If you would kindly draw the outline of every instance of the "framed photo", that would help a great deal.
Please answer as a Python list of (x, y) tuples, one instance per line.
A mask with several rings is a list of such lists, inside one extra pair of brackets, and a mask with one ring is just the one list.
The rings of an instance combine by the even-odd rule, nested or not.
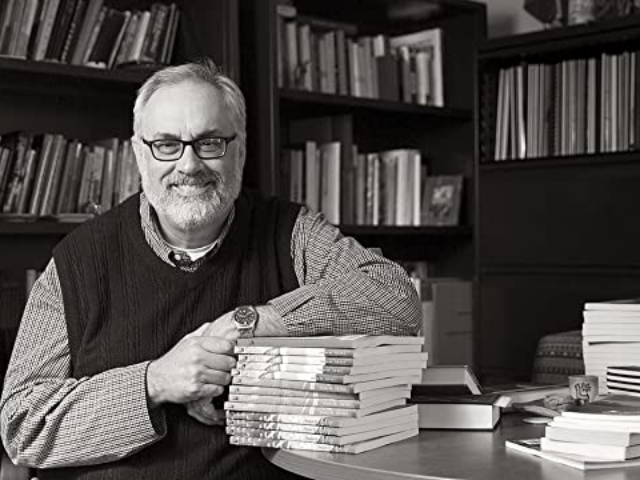
[(430, 226), (455, 226), (459, 224), (461, 197), (462, 193), (463, 179), (463, 175), (443, 175), (441, 176), (428, 176), (425, 183), (425, 190), (423, 198), (423, 224)]

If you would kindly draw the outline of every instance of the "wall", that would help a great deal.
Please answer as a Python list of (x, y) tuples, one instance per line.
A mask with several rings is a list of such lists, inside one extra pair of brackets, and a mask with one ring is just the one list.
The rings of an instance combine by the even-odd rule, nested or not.
[(540, 22), (523, 9), (525, 0), (478, 0), (487, 5), (488, 21), (488, 34), (490, 38), (528, 32), (536, 30), (540, 30), (543, 26)]

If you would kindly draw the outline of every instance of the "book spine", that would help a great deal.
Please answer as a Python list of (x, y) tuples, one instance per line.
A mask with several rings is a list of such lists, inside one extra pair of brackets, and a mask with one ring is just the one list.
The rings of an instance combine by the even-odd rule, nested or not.
[(297, 364), (319, 365), (336, 366), (350, 366), (354, 365), (354, 359), (349, 357), (333, 357), (311, 356), (291, 356), (271, 355), (249, 354), (238, 355), (238, 362), (243, 363), (262, 362), (272, 364), (286, 364), (290, 363)]
[(60, 61), (64, 63), (69, 63), (71, 58), (72, 53), (76, 47), (87, 5), (87, 0), (78, 0), (73, 13), (62, 49), (60, 56)]
[(233, 445), (249, 446), (275, 448), (282, 448), (329, 452), (344, 452), (343, 448), (339, 446), (317, 443), (310, 443), (285, 440), (259, 439), (261, 438), (240, 437), (234, 435), (229, 437), (229, 441)]
[(306, 415), (331, 416), (344, 417), (358, 417), (359, 413), (357, 409), (325, 407), (292, 406), (286, 405), (278, 405), (251, 403), (233, 402), (227, 401), (224, 405), (225, 410), (261, 412)]
[(93, 29), (102, 9), (103, 3), (104, 0), (89, 0), (80, 30), (70, 63), (74, 65), (80, 65), (82, 64), (88, 49), (89, 42)]
[(308, 382), (288, 380), (283, 380), (247, 377), (237, 377), (232, 377), (232, 383), (238, 385), (261, 386), (279, 388), (286, 388), (309, 391), (347, 393), (351, 394), (355, 393), (353, 385), (332, 384), (313, 382)]
[(229, 435), (234, 435), (238, 437), (246, 437), (252, 439), (261, 439), (284, 440), (303, 442), (317, 442), (329, 445), (340, 445), (340, 437), (317, 434), (272, 430), (268, 430), (257, 428), (252, 428), (232, 426), (226, 426), (226, 433)]
[(297, 432), (307, 434), (330, 435), (339, 435), (341, 429), (332, 427), (313, 425), (295, 424), (291, 423), (273, 422), (253, 421), (249, 420), (226, 418), (227, 428), (242, 429), (258, 429)]
[(313, 415), (287, 414), (250, 411), (237, 411), (227, 410), (225, 414), (227, 421), (236, 421), (241, 420), (246, 421), (271, 422), (276, 422), (285, 424), (308, 425), (331, 427), (336, 428), (350, 426), (358, 422), (358, 419), (347, 417), (321, 416)]
[(293, 396), (289, 397), (283, 395), (279, 396), (253, 395), (229, 393), (229, 402), (237, 402), (253, 404), (286, 405), (296, 406), (315, 407), (345, 408), (352, 409), (359, 408), (362, 403), (358, 400), (345, 400), (329, 398), (315, 398), (297, 397)]
[(229, 385), (229, 394), (257, 395), (270, 396), (279, 396), (296, 397), (314, 399), (325, 398), (349, 400), (357, 400), (358, 396), (354, 394), (310, 391), (267, 387), (237, 385)]

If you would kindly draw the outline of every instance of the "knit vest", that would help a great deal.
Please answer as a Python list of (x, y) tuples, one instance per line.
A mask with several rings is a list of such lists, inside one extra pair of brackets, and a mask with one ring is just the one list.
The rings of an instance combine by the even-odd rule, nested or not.
[[(298, 286), (291, 258), (291, 236), (300, 206), (244, 192), (236, 202), (236, 216), (219, 250), (194, 272), (186, 272), (165, 263), (155, 254), (144, 238), (139, 211), (140, 199), (136, 196), (67, 236), (53, 251), (61, 285), (67, 324), (73, 377), (93, 376), (107, 370), (158, 358), (167, 352), (186, 334), (240, 305), (259, 305)], [(230, 446), (224, 427), (206, 426), (187, 415), (184, 405), (168, 405), (162, 407), (166, 413), (167, 433), (163, 439), (124, 459), (102, 465), (39, 470), (39, 479), (173, 479), (261, 479), (284, 478), (285, 473), (264, 460), (259, 448)], [(220, 406), (222, 397), (215, 402)]]

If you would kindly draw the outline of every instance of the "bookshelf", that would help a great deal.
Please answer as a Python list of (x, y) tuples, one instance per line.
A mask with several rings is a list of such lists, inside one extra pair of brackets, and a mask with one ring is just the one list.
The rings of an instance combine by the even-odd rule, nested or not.
[[(640, 48), (639, 15), (491, 40), (479, 51), (478, 182), (477, 223), (475, 233), (479, 287), (477, 297), (477, 363), (484, 377), (527, 379), (531, 373), (537, 342), (544, 334), (580, 329), (584, 302), (639, 295), (640, 285), (640, 255), (637, 248), (640, 237), (640, 229), (633, 220), (637, 209), (636, 186), (640, 179), (638, 66), (637, 52)], [(509, 87), (504, 87), (506, 71), (516, 72)], [(499, 110), (500, 96), (510, 87), (511, 93), (502, 97), (503, 109)], [(523, 81), (519, 84), (517, 69), (521, 69)], [(504, 138), (499, 131), (501, 121)]]
[[(310, 167), (305, 158), (305, 173), (293, 172), (287, 151), (306, 147), (307, 143), (340, 143), (338, 182), (340, 193), (329, 193), (339, 198), (338, 223), (343, 231), (369, 246), (381, 248), (386, 255), (399, 260), (420, 260), (429, 262), (430, 274), (473, 278), (473, 239), (475, 183), (474, 145), (475, 141), (475, 48), (485, 36), (486, 13), (484, 5), (466, 0), (422, 0), (415, 2), (400, 0), (381, 0), (363, 5), (356, 0), (316, 2), (309, 0), (296, 0), (292, 2), (244, 0), (240, 2), (243, 61), (242, 70), (249, 111), (247, 164), (245, 174), (248, 184), (268, 193), (292, 198), (292, 176), (302, 175), (303, 191), (309, 191), (309, 179), (321, 182), (322, 172), (306, 174)], [(420, 165), (426, 166), (430, 175), (460, 174), (465, 177), (459, 223), (451, 227), (434, 227), (411, 221), (373, 221), (362, 212), (372, 207), (358, 207), (352, 196), (363, 170), (358, 170), (354, 144), (359, 154), (399, 149), (411, 149), (420, 153)], [(444, 105), (438, 105), (432, 89), (428, 100), (418, 100), (416, 90), (410, 100), (405, 99), (401, 63), (394, 56), (400, 50), (389, 49), (390, 38), (440, 28), (442, 50), (441, 79), (444, 91)], [(355, 85), (362, 80), (352, 69), (357, 62), (368, 62), (352, 52), (353, 43), (366, 50), (368, 41), (376, 44), (383, 52), (371, 57), (376, 69), (369, 64), (367, 72), (374, 73), (378, 87)], [(291, 39), (301, 51), (310, 50), (310, 58), (302, 53), (292, 62)], [(319, 209), (324, 211), (320, 194)], [(288, 25), (295, 33), (287, 33)]]
[[(36, 134), (59, 133), (68, 138), (88, 142), (113, 137), (125, 139), (131, 137), (132, 111), (136, 88), (159, 66), (147, 63), (112, 69), (104, 69), (51, 61), (34, 61), (30, 55), (23, 59), (0, 54), (0, 135), (20, 131)], [(2, 348), (0, 352), (0, 375), (3, 375), (24, 304), (25, 271), (29, 269), (42, 270), (50, 258), (53, 247), (79, 223), (73, 222), (61, 222), (37, 215), (22, 221), (0, 215), (0, 315), (2, 319)], [(236, 0), (162, 0), (163, 5), (175, 4), (180, 13), (171, 63), (179, 63), (201, 56), (211, 56), (233, 78), (240, 79), (238, 36), (238, 6)], [(150, 10), (155, 2), (148, 0), (105, 0), (103, 5), (113, 9), (136, 11)], [(0, 0), (0, 18), (8, 2)], [(32, 4), (34, 0), (26, 0), (15, 4)], [(61, 0), (60, 5), (71, 3)]]
[[(132, 107), (136, 89), (160, 64), (151, 62), (139, 62), (108, 69), (51, 60), (35, 61), (32, 53), (20, 56), (10, 55), (0, 55), (0, 97), (3, 107), (0, 117), (0, 135), (21, 131), (33, 134), (59, 133), (68, 139), (78, 139), (83, 143), (114, 137), (126, 140), (131, 135)], [(236, 2), (229, 0), (210, 2), (203, 0), (190, 1), (108, 0), (101, 2), (91, 1), (87, 2), (87, 11), (94, 2), (116, 12), (151, 12), (158, 4), (167, 9), (174, 8), (179, 12), (171, 63), (178, 63), (200, 56), (212, 56), (233, 78), (239, 78), (238, 21), (238, 10)], [(4, 256), (13, 264), (19, 264), (23, 261), (15, 258), (24, 258), (24, 268), (43, 268), (42, 258), (47, 258), (52, 244), (74, 228), (78, 223), (57, 222), (36, 215), (22, 222), (15, 218), (0, 217), (0, 247)], [(42, 241), (44, 255), (37, 255), (18, 239), (29, 239), (28, 245)], [(0, 15), (4, 14), (7, 2), (0, 2)], [(60, 1), (60, 7), (81, 2)], [(33, 28), (32, 36), (35, 40), (38, 27), (37, 23)], [(217, 29), (210, 28), (212, 22), (220, 23)]]

